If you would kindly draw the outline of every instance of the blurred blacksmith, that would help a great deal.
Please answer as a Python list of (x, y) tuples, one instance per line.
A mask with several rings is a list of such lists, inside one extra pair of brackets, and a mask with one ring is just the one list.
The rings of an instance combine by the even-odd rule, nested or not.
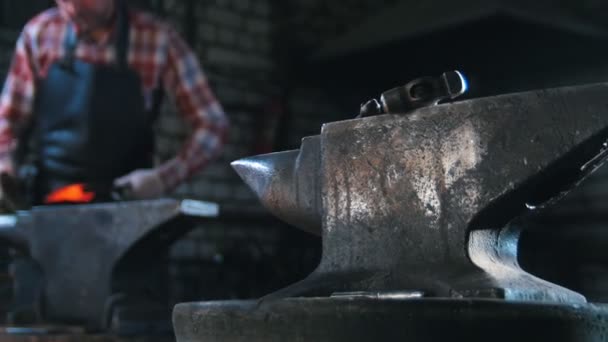
[[(27, 131), (36, 170), (32, 188), (34, 202), (43, 203), (49, 193), (74, 183), (94, 185), (100, 197), (116, 187), (128, 188), (131, 198), (140, 199), (159, 197), (202, 168), (221, 151), (228, 124), (222, 108), (209, 87), (196, 56), (173, 28), (152, 16), (130, 7), (122, 0), (56, 0), (56, 7), (39, 14), (26, 25), (18, 40), (15, 54), (0, 101), (0, 173), (14, 176), (18, 167), (12, 156), (25, 142), (20, 137)], [(153, 127), (164, 93), (174, 100), (183, 118), (192, 128), (192, 133), (177, 156), (155, 167), (153, 162), (154, 142)]]

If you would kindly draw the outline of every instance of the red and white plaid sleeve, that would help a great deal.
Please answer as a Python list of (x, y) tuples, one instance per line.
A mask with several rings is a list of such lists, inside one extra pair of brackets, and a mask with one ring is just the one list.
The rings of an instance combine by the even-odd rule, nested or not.
[(166, 187), (171, 189), (204, 167), (207, 163), (218, 155), (226, 139), (229, 124), (226, 116), (220, 104), (215, 97), (210, 88), (196, 56), (175, 30), (169, 29), (167, 65), (163, 73), (164, 88), (174, 100), (185, 121), (191, 125), (193, 132), (177, 156), (160, 166), (160, 175)]
[(31, 45), (31, 41), (25, 28), (17, 42), (16, 48), (10, 69), (5, 82), (2, 94), (0, 97), (0, 171), (12, 171), (11, 154), (17, 143), (16, 138), (19, 128), (31, 117), (35, 93), (35, 74), (33, 68)]

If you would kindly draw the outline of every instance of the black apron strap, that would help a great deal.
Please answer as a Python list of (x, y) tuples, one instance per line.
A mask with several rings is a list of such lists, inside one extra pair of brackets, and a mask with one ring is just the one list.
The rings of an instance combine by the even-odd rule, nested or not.
[[(116, 62), (118, 67), (124, 70), (129, 69), (128, 56), (130, 41), (130, 29), (129, 10), (125, 0), (117, 0), (117, 32), (115, 49), (116, 47)], [(153, 91), (152, 107), (150, 109), (150, 114), (149, 118), (150, 122), (155, 122), (160, 113), (163, 100), (164, 100), (164, 91), (161, 85), (159, 83), (159, 87)]]
[(61, 60), (61, 65), (70, 69), (72, 69), (75, 58), (76, 50), (78, 39), (73, 23), (68, 23), (66, 28), (66, 32), (63, 44), (65, 51), (65, 55), (62, 61)]
[(128, 8), (125, 1), (120, 0), (116, 2), (117, 6), (117, 20), (116, 53), (116, 60), (118, 67), (124, 69), (128, 69), (128, 58), (130, 31), (129, 19), (129, 15)]

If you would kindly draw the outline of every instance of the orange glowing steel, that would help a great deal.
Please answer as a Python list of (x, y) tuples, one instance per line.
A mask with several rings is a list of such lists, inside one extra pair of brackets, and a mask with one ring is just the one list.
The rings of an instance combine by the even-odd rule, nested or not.
[(46, 197), (45, 202), (46, 204), (67, 203), (88, 203), (92, 201), (95, 197), (95, 193), (91, 192), (85, 191), (85, 184), (75, 184), (69, 185), (54, 191)]

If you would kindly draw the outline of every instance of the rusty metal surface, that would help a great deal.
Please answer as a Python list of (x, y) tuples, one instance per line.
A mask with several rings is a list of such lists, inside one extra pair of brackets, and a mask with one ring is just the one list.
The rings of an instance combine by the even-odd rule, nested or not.
[(297, 298), (264, 303), (250, 302), (220, 302), (181, 304), (174, 309), (174, 320), (177, 342), (251, 342), (298, 341), (302, 342), (379, 341), (488, 341), (548, 341), (579, 342), (604, 341), (608, 339), (608, 311), (606, 307), (587, 305), (558, 305), (519, 303), (495, 300), (412, 299), (404, 300), (387, 300), (332, 298)]
[[(335, 292), (364, 291), (421, 291), (429, 296), (461, 298), (465, 297), (579, 303), (586, 302), (582, 295), (539, 279), (522, 270), (517, 263), (518, 231), (508, 226), (510, 221), (532, 209), (551, 204), (605, 161), (608, 135), (608, 84), (595, 84), (490, 97), (419, 109), (407, 115), (387, 115), (325, 124), (319, 137), (320, 164), (294, 166), (298, 154), (291, 152), (277, 160), (276, 155), (256, 156), (245, 171), (241, 168), (240, 173), (249, 184), (257, 184), (256, 191), (266, 206), (288, 222), (296, 222), (302, 217), (322, 217), (323, 257), (318, 269), (305, 280), (268, 296), (267, 300), (292, 296), (328, 296)], [(308, 181), (306, 190), (322, 196), (322, 207), (303, 207), (292, 195), (299, 168), (306, 169), (306, 176), (319, 180)]]
[(146, 286), (145, 282), (162, 281), (164, 257), (170, 244), (194, 227), (193, 218), (218, 216), (218, 209), (213, 203), (206, 207), (202, 202), (161, 199), (160, 200), (78, 205), (36, 207), (29, 211), (19, 213), (14, 229), (5, 229), (4, 234), (19, 236), (7, 242), (24, 241), (30, 255), (40, 266), (44, 275), (44, 286), (43, 290), (45, 318), (53, 322), (76, 322), (95, 329), (106, 328), (109, 323), (108, 310), (112, 309), (112, 295), (130, 291), (137, 293), (140, 286)]

